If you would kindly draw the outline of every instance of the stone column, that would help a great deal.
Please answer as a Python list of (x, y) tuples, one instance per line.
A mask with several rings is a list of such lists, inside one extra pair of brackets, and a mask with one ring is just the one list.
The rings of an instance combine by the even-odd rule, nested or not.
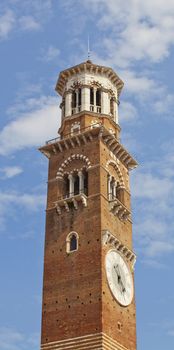
[(79, 109), (78, 111), (79, 105), (78, 107), (79, 101), (79, 93), (78, 89), (75, 91), (76, 95), (76, 113), (78, 113)]
[(108, 199), (111, 200), (112, 198), (111, 188), (111, 184), (112, 176), (109, 175), (108, 180)]
[(62, 113), (61, 111), (62, 122), (65, 115), (65, 107), (63, 103), (62, 108)]
[(69, 197), (75, 196), (74, 195), (74, 178), (72, 174), (69, 174), (68, 179), (69, 177)]
[(65, 117), (71, 116), (72, 112), (72, 93), (73, 92), (69, 91), (66, 93), (65, 100)]
[(96, 101), (96, 94), (97, 88), (95, 87), (93, 88), (94, 94), (94, 112), (97, 112)]
[(108, 92), (102, 91), (101, 92), (101, 113), (105, 114), (109, 114), (110, 112), (110, 103), (109, 96)]
[(79, 170), (78, 174), (79, 178), (79, 193), (84, 193), (84, 175), (81, 170), (80, 172)]
[(90, 111), (90, 87), (83, 87), (82, 90), (81, 94), (82, 93), (81, 99), (82, 97), (82, 111), (87, 110), (85, 111)]
[(114, 120), (116, 124), (120, 123), (118, 121), (118, 103), (116, 99), (114, 101)]
[(114, 192), (113, 190), (114, 194), (113, 192), (114, 196), (114, 199), (116, 199), (117, 193), (117, 181), (115, 181), (114, 184)]

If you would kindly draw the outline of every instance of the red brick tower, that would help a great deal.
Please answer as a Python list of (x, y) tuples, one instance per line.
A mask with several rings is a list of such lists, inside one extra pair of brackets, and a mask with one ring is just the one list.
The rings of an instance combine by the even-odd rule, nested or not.
[(120, 143), (119, 138), (120, 128), (118, 122), (118, 99), (124, 83), (111, 68), (96, 65), (88, 61), (66, 70), (60, 73), (56, 87), (56, 91), (62, 96), (62, 119), (59, 131), (60, 137), (47, 142), (40, 150), (49, 160), (48, 193), (46, 216), (46, 226), (44, 268), (41, 350), (77, 349), (136, 350), (136, 327), (134, 285), (133, 279), (134, 271), (135, 255), (132, 249), (132, 230), (129, 179), (129, 171), (137, 166), (136, 162)]

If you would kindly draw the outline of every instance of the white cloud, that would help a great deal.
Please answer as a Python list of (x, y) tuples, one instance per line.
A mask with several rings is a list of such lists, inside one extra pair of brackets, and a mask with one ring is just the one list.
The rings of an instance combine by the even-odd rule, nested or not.
[(174, 230), (173, 214), (174, 210), (174, 205), (173, 201), (174, 193), (174, 163), (167, 154), (163, 155), (161, 154), (160, 160), (145, 164), (141, 170), (137, 170), (135, 174), (133, 174), (131, 179), (132, 183), (132, 193), (134, 197), (134, 202), (136, 210), (136, 217), (134, 227), (136, 238), (136, 249), (141, 252), (141, 256), (145, 257), (144, 262), (148, 263), (148, 259), (151, 263), (152, 260), (158, 263), (158, 258), (163, 255), (170, 254), (174, 251), (174, 238), (173, 234)]
[(167, 269), (167, 265), (164, 264), (166, 263), (162, 263), (156, 260), (154, 260), (148, 257), (147, 259), (143, 259), (142, 262), (143, 263), (151, 268), (160, 269), (160, 270), (163, 269)]
[(149, 245), (146, 250), (146, 254), (151, 257), (156, 256), (158, 256), (162, 254), (169, 253), (170, 253), (174, 251), (174, 242), (172, 243), (171, 243), (164, 241), (152, 241)]
[[(53, 97), (48, 96), (44, 96), (39, 99), (29, 99), (23, 103), (16, 105), (20, 112), (22, 110), (30, 110), (27, 112), (21, 112), (19, 118), (11, 122), (4, 127), (0, 133), (0, 155), (6, 155), (25, 148), (37, 146), (44, 144), (46, 140), (51, 138), (56, 137), (56, 133), (60, 122), (60, 112), (58, 106), (58, 99)], [(14, 110), (17, 116), (17, 110), (15, 105)]]
[[(27, 193), (22, 193), (15, 191), (10, 190), (8, 191), (1, 191), (0, 194), (0, 231), (4, 230), (6, 226), (6, 219), (11, 217), (13, 218), (17, 216), (15, 215), (19, 216), (19, 210), (30, 212), (35, 212), (37, 211), (45, 205), (45, 195), (38, 193), (39, 194)], [(26, 234), (26, 232), (24, 232), (24, 237)]]
[(168, 116), (168, 114), (173, 116), (174, 104), (174, 94), (163, 94), (164, 97), (154, 103), (153, 107), (156, 112), (163, 115), (163, 118), (165, 118), (167, 113)]
[(31, 211), (35, 211), (39, 209), (40, 207), (44, 205), (45, 201), (45, 196), (41, 194), (35, 194), (23, 193), (23, 194), (16, 192), (10, 191), (8, 192), (0, 192), (0, 213), (4, 212), (4, 206), (15, 205), (21, 206), (22, 207), (26, 209)]
[(170, 180), (167, 178), (162, 178), (149, 173), (143, 172), (142, 173), (137, 171), (132, 178), (134, 197), (145, 198), (152, 199), (152, 200), (156, 199), (160, 199), (168, 197), (173, 189), (174, 189), (174, 183)]
[[(42, 1), (42, 7), (40, 1), (41, 0), (26, 0), (22, 2), (21, 0), (1, 0), (1, 5), (0, 26), (0, 39), (7, 39), (9, 35), (13, 30), (14, 32), (21, 31), (35, 31), (41, 28), (44, 23), (49, 19), (52, 11), (52, 0), (46, 0)], [(4, 13), (3, 11), (4, 8)]]
[(21, 348), (22, 342), (24, 341), (24, 337), (20, 332), (13, 330), (9, 328), (3, 327), (1, 327), (0, 330), (0, 348), (3, 350), (20, 350)]
[(2, 178), (11, 178), (17, 175), (18, 175), (23, 172), (23, 169), (21, 167), (17, 166), (6, 166), (8, 167), (1, 168), (0, 171), (3, 175), (2, 174)]
[(26, 350), (30, 348), (31, 346), (33, 350), (34, 350), (38, 349), (39, 343), (39, 334), (35, 333), (33, 334), (27, 335), (17, 330), (9, 328), (10, 327), (1, 327), (0, 330), (0, 349), (3, 350)]
[(138, 95), (138, 98), (144, 98), (144, 97), (156, 94), (158, 97), (162, 92), (162, 88), (160, 83), (158, 83), (152, 79), (148, 78), (148, 76), (143, 75), (143, 72), (140, 74), (134, 71), (130, 70), (121, 70), (120, 73), (123, 80), (126, 81), (126, 90), (133, 95), (136, 96)]
[(34, 17), (30, 16), (21, 16), (19, 19), (19, 25), (20, 25), (22, 30), (29, 31), (37, 30), (41, 28), (40, 24)]
[[(127, 67), (133, 62), (144, 60), (151, 62), (158, 62), (164, 59), (169, 53), (170, 48), (174, 43), (174, 38), (173, 34), (174, 26), (174, 2), (171, 0), (149, 0), (142, 2), (142, 0), (125, 0), (124, 2), (119, 0), (87, 0), (83, 2), (84, 8), (96, 15), (95, 20), (100, 29), (104, 31), (110, 30), (110, 37), (103, 35), (102, 46), (104, 46), (107, 52), (108, 57), (113, 63), (117, 62), (120, 67)], [(74, 4), (74, 1), (68, 2)]]
[(130, 120), (131, 121), (137, 117), (137, 109), (135, 107), (132, 103), (127, 101), (122, 101), (124, 102), (121, 102), (119, 109), (120, 120), (123, 121), (125, 120), (128, 121)]
[(47, 50), (42, 50), (41, 56), (40, 58), (42, 61), (49, 62), (54, 60), (58, 58), (60, 54), (60, 50), (57, 48), (51, 45), (50, 45)]
[(11, 32), (15, 25), (15, 17), (14, 13), (10, 10), (8, 10), (1, 16), (0, 17), (0, 39), (6, 39), (8, 36), (10, 32)]

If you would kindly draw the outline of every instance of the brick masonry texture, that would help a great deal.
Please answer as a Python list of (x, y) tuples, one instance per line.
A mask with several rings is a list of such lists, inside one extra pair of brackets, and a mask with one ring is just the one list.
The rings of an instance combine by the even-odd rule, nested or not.
[[(54, 342), (103, 332), (106, 336), (130, 350), (136, 350), (136, 331), (135, 300), (127, 307), (120, 306), (112, 295), (108, 286), (105, 269), (105, 256), (110, 247), (102, 245), (102, 230), (108, 230), (127, 247), (132, 250), (132, 224), (130, 220), (122, 221), (110, 211), (107, 193), (107, 180), (108, 172), (118, 178), (118, 174), (112, 165), (105, 166), (111, 158), (110, 150), (97, 136), (92, 141), (81, 147), (77, 147), (52, 156), (49, 160), (48, 189), (46, 220), (43, 293), (42, 320), (42, 331), (41, 344), (47, 344)], [(56, 179), (57, 172), (62, 163), (73, 154), (82, 154), (90, 159), (91, 166), (88, 170), (88, 189), (87, 208), (80, 203), (77, 210), (72, 206), (69, 212), (63, 209), (61, 215), (56, 214), (55, 203), (62, 194), (63, 184), (61, 179)], [(128, 171), (120, 161), (118, 165), (125, 185), (123, 192), (124, 205), (130, 210), (130, 200), (129, 177)], [(66, 254), (66, 237), (72, 230), (79, 234), (79, 250), (70, 254)], [(67, 165), (66, 171), (81, 168), (85, 163), (81, 160), (75, 160)], [(91, 124), (92, 117), (83, 115), (74, 120), (83, 119), (84, 126)], [(70, 131), (70, 121), (66, 121), (61, 130), (62, 136)], [(106, 118), (107, 127), (113, 127), (113, 123)], [(85, 349), (92, 349), (90, 345)], [(49, 346), (50, 350), (55, 348)], [(113, 344), (110, 349), (114, 349)], [(101, 348), (105, 349), (104, 344)]]

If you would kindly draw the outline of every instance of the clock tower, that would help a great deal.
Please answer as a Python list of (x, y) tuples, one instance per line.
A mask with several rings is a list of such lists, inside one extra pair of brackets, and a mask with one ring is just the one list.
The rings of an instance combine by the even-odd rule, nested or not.
[(41, 350), (61, 350), (65, 349), (74, 350), (90, 349), (113, 350), (136, 350), (136, 329), (134, 275), (134, 266), (136, 257), (132, 245), (132, 227), (129, 180), (129, 171), (136, 167), (137, 163), (120, 142), (120, 130), (118, 114), (119, 97), (124, 83), (111, 68), (94, 64), (89, 60), (85, 62), (61, 72), (56, 85), (56, 90), (62, 98), (60, 106), (61, 110), (61, 124), (58, 138), (48, 141), (39, 149), (49, 160), (48, 187), (46, 218), (42, 318)]

